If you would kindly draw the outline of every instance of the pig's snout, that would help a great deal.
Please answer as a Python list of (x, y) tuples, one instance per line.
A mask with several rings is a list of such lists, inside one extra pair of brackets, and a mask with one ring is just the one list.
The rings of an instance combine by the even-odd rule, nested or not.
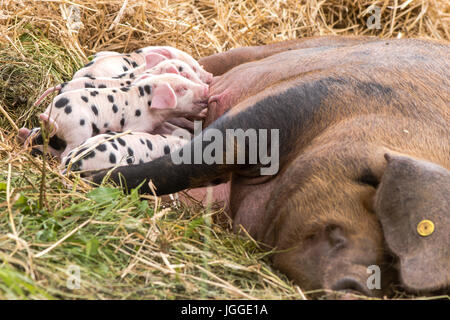
[(25, 142), (25, 141), (30, 134), (31, 132), (32, 131), (26, 128), (20, 128), (18, 132), (18, 139), (21, 143)]
[(347, 276), (349, 277), (343, 277), (339, 279), (333, 284), (332, 283), (331, 289), (335, 291), (339, 291), (357, 294), (361, 294), (367, 296), (373, 296), (373, 294), (368, 288), (366, 283), (358, 279), (351, 276)]
[(212, 83), (213, 78), (213, 74), (205, 71), (205, 83), (209, 85), (210, 84)]
[(205, 104), (205, 108), (207, 104), (209, 96), (209, 86), (207, 85), (199, 85), (196, 96), (196, 104)]

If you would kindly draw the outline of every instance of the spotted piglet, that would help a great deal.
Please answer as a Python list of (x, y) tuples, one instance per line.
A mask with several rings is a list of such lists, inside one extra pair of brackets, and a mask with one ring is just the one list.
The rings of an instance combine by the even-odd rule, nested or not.
[(56, 97), (40, 118), (47, 126), (52, 127), (50, 137), (56, 137), (65, 142), (66, 146), (60, 157), (66, 156), (70, 150), (76, 147), (84, 141), (93, 136), (111, 131), (122, 132), (126, 130), (145, 132), (152, 132), (168, 119), (176, 117), (183, 117), (203, 115), (207, 105), (208, 91), (208, 86), (197, 84), (176, 74), (166, 74), (162, 75), (151, 76), (141, 80), (131, 87), (98, 89), (88, 88), (66, 92)]
[(188, 64), (180, 60), (174, 59), (168, 59), (161, 55), (155, 53), (151, 53), (146, 56), (146, 64), (138, 67), (127, 72), (111, 78), (107, 77), (84, 77), (76, 78), (72, 80), (47, 89), (38, 99), (33, 105), (37, 106), (44, 100), (46, 96), (53, 92), (59, 91), (59, 93), (85, 88), (111, 88), (131, 86), (138, 76), (143, 74), (156, 75), (168, 73), (178, 74), (196, 83), (204, 84)]
[(61, 173), (65, 174), (69, 171), (81, 171), (105, 169), (110, 167), (137, 164), (151, 161), (180, 148), (190, 140), (174, 136), (157, 135), (140, 132), (132, 132), (128, 134), (122, 134), (111, 132), (110, 133), (98, 135), (88, 139), (79, 146), (68, 153), (67, 157), (63, 157), (60, 168)]
[(116, 76), (135, 68), (145, 63), (146, 56), (150, 53), (157, 53), (169, 59), (176, 59), (187, 63), (198, 76), (202, 82), (209, 84), (212, 80), (213, 77), (211, 73), (205, 71), (195, 59), (187, 53), (175, 48), (168, 46), (151, 46), (140, 49), (128, 54), (103, 54), (96, 57), (81, 69), (76, 72), (73, 78), (84, 77), (111, 77)]

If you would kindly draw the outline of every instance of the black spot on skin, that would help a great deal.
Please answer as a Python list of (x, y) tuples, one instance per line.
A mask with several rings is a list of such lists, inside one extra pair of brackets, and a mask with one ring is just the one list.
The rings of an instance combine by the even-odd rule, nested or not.
[(97, 87), (99, 88), (103, 88), (101, 89), (106, 88), (108, 87), (104, 84), (101, 84)]
[(97, 124), (92, 123), (92, 124), (93, 135), (97, 135), (101, 132), (100, 131), (96, 125)]
[(119, 89), (124, 92), (127, 92), (131, 89), (128, 87), (123, 87)]
[(122, 127), (124, 127), (125, 123), (125, 118), (122, 118), (120, 121), (121, 128)]
[(125, 54), (126, 57), (131, 57), (131, 54)]
[(78, 160), (72, 164), (71, 169), (73, 171), (80, 171), (82, 168), (82, 159), (80, 159)]
[(135, 53), (139, 53), (138, 54), (143, 52), (143, 50), (141, 49), (139, 49), (135, 51)]
[(135, 112), (135, 116), (138, 117), (141, 115), (141, 110), (137, 109)]
[(126, 143), (123, 139), (119, 137), (118, 139), (117, 137), (117, 141), (118, 141), (120, 145), (125, 146), (126, 144)]
[(124, 85), (124, 83), (120, 83), (120, 86), (123, 87)]
[(95, 105), (91, 105), (91, 110), (93, 111), (94, 115), (98, 116), (96, 115), (98, 115), (98, 110), (96, 106)]
[(135, 77), (134, 73), (130, 73), (130, 78), (133, 78), (131, 79), (135, 78)]
[(144, 140), (140, 139), (138, 140), (142, 143), (140, 144), (144, 144), (145, 146), (145, 144)]
[(80, 120), (80, 125), (83, 126), (84, 126), (85, 122), (85, 120), (83, 119)]
[(133, 156), (134, 155), (134, 151), (129, 147), (128, 146), (127, 151), (130, 156)]
[(170, 148), (167, 144), (165, 147), (164, 145), (164, 154), (170, 154)]
[(110, 163), (115, 164), (116, 162), (116, 158), (114, 154), (112, 153), (110, 153), (109, 158)]
[(139, 161), (139, 164), (143, 164), (144, 162), (141, 158)]
[(116, 150), (118, 150), (118, 149), (117, 145), (113, 142), (111, 142), (112, 147)]
[(108, 123), (104, 123), (104, 128), (107, 128), (109, 124)]
[(117, 113), (118, 112), (118, 108), (117, 105), (113, 104), (112, 109), (114, 113)]
[(161, 137), (166, 138), (166, 136), (162, 134), (160, 134)]
[(127, 58), (123, 58), (126, 63), (130, 65), (131, 65), (131, 61)]
[(151, 141), (147, 139), (146, 142), (148, 149), (153, 150), (153, 147)]
[(152, 101), (150, 99), (148, 102), (148, 106), (150, 107), (152, 103)]
[(84, 96), (81, 96), (81, 98), (86, 104), (88, 101), (88, 97)]
[(54, 105), (55, 105), (56, 108), (62, 108), (66, 106), (69, 102), (70, 101), (66, 98), (60, 98), (60, 99), (56, 101)]
[(66, 114), (70, 114), (72, 111), (72, 107), (69, 105), (65, 107), (64, 111)]
[(61, 89), (62, 89), (69, 83), (65, 82), (61, 84)]
[(102, 144), (98, 145), (95, 149), (101, 152), (103, 152), (107, 150), (107, 148), (106, 144)]
[(128, 106), (128, 101), (125, 101), (125, 105)]
[(131, 85), (131, 81), (127, 80), (126, 83), (127, 85)]
[(150, 85), (146, 85), (145, 84), (144, 89), (147, 94), (151, 94), (151, 89)]
[(95, 151), (92, 151), (88, 153), (85, 157), (86, 159), (90, 158), (94, 158), (96, 154), (95, 155)]
[(138, 88), (140, 96), (144, 96), (144, 90), (140, 85)]
[(113, 93), (117, 93), (117, 90), (115, 89), (112, 90)]
[(83, 148), (82, 148), (75, 153), (74, 157), (76, 157), (83, 153), (84, 152), (89, 148), (85, 147)]
[(138, 66), (138, 64), (134, 61), (132, 61), (132, 64), (133, 68), (137, 68)]
[(134, 153), (132, 149), (128, 147), (128, 149), (127, 149), (129, 157), (127, 158), (127, 162), (128, 164), (132, 164), (133, 160)]
[(94, 88), (96, 87), (92, 84), (87, 82), (85, 84), (85, 88)]
[(126, 73), (124, 73), (120, 74), (117, 78), (120, 78), (118, 79), (125, 77), (126, 75)]
[(125, 66), (123, 66), (123, 70), (126, 71), (130, 70)]
[(53, 149), (58, 150), (63, 150), (65, 149), (67, 145), (65, 141), (55, 135), (49, 139), (49, 144)]
[(99, 94), (99, 92), (95, 90), (91, 92), (90, 91), (90, 95), (94, 97)]
[(84, 77), (86, 77), (92, 80), (95, 80), (95, 77), (90, 74), (85, 74)]
[(181, 65), (178, 69), (179, 72), (182, 72), (183, 71), (183, 67)]
[(92, 61), (88, 63), (83, 67), (88, 67), (94, 64), (94, 61)]
[(147, 152), (146, 155), (147, 159), (149, 156), (149, 154)]
[(114, 97), (112, 95), (108, 95), (107, 97), (109, 101), (109, 102), (113, 103), (114, 101)]

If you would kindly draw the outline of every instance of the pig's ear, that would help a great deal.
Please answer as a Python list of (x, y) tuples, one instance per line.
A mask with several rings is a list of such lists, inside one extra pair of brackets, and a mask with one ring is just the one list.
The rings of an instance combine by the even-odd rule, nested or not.
[(448, 270), (450, 263), (450, 171), (436, 164), (403, 156), (386, 155), (387, 165), (376, 194), (374, 209), (380, 220), (388, 247), (399, 259), (401, 281), (408, 289), (420, 291), (445, 288), (450, 286), (450, 274)]
[(166, 74), (167, 73), (179, 74), (179, 72), (175, 66), (171, 65), (169, 66), (165, 69)]
[(151, 104), (151, 108), (162, 109), (175, 108), (177, 104), (177, 99), (176, 95), (174, 91), (170, 85), (166, 83), (164, 83), (157, 85), (157, 86), (154, 90)]
[(49, 136), (51, 137), (55, 135), (58, 130), (58, 126), (56, 122), (46, 114), (44, 113), (43, 113), (39, 115), (39, 118), (43, 121), (44, 125), (49, 126), (50, 132)]
[(147, 51), (149, 52), (158, 54), (163, 56), (167, 58), (167, 59), (171, 59), (174, 58), (170, 50), (163, 48), (157, 48)]
[(153, 52), (151, 52), (145, 56), (146, 68), (147, 69), (149, 69), (155, 66), (161, 62), (168, 59), (166, 57), (160, 54), (156, 53), (152, 51)]

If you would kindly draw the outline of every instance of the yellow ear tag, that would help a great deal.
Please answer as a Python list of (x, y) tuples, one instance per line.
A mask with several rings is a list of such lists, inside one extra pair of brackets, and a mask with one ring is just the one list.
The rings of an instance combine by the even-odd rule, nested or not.
[(422, 220), (417, 226), (417, 230), (418, 234), (424, 237), (431, 235), (434, 231), (435, 227), (433, 222), (430, 220)]

